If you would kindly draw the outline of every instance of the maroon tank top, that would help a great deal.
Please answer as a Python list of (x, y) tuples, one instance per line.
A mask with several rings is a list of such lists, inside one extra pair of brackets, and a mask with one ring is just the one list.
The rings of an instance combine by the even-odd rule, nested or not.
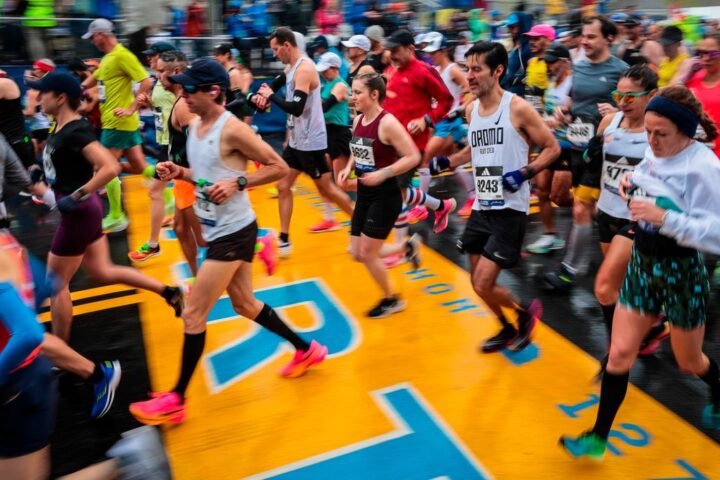
[(351, 151), (354, 158), (356, 175), (360, 176), (365, 173), (369, 173), (391, 165), (397, 160), (397, 153), (394, 147), (385, 144), (380, 141), (378, 131), (381, 120), (389, 112), (382, 110), (373, 122), (367, 125), (363, 125), (363, 121), (364, 115), (360, 114), (360, 118), (355, 128), (350, 144)]

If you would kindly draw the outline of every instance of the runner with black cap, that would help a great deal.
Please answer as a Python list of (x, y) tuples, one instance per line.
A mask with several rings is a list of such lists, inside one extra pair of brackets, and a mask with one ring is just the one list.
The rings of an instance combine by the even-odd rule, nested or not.
[(625, 35), (624, 39), (618, 47), (617, 56), (630, 66), (649, 63), (657, 67), (664, 56), (662, 48), (658, 42), (644, 38), (643, 33), (643, 23), (642, 18), (634, 14), (626, 16), (622, 23), (624, 27)]
[(61, 214), (61, 220), (52, 242), (48, 259), (48, 268), (54, 275), (58, 287), (51, 300), (51, 315), (54, 333), (65, 341), (69, 341), (72, 325), (72, 303), (69, 286), (70, 282), (81, 265), (96, 282), (103, 284), (121, 283), (151, 291), (162, 296), (174, 310), (176, 316), (180, 316), (183, 306), (182, 292), (176, 287), (167, 286), (131, 267), (114, 265), (111, 261), (108, 242), (102, 231), (102, 206), (96, 192), (119, 173), (120, 168), (110, 152), (97, 141), (91, 123), (76, 112), (83, 92), (80, 84), (75, 77), (68, 73), (54, 72), (29, 85), (40, 92), (39, 100), (44, 111), (55, 118), (56, 124), (48, 139), (43, 155), (43, 165), (46, 178), (53, 188), (57, 199), (57, 207)]
[(248, 102), (246, 98), (253, 84), (253, 76), (251, 71), (245, 66), (237, 62), (233, 55), (233, 46), (229, 43), (222, 43), (214, 47), (213, 52), (213, 57), (227, 70), (230, 80), (230, 85), (225, 94), (227, 109), (246, 123), (251, 124), (255, 110)]
[[(187, 145), (187, 157), (191, 168), (182, 167), (170, 161), (157, 165), (157, 172), (163, 180), (183, 179), (195, 182), (197, 195), (195, 210), (203, 226), (203, 234), (208, 245), (206, 258), (200, 267), (183, 314), (184, 336), (180, 374), (177, 383), (169, 392), (152, 394), (152, 399), (131, 404), (130, 411), (142, 423), (155, 425), (168, 422), (179, 423), (185, 418), (186, 390), (204, 350), (208, 314), (226, 289), (236, 313), (257, 323), (291, 343), (296, 350), (292, 360), (280, 373), (286, 377), (299, 377), (310, 367), (323, 361), (328, 349), (314, 341), (308, 343), (291, 330), (270, 306), (257, 300), (252, 289), (252, 262), (258, 229), (255, 214), (249, 202), (247, 188), (269, 183), (288, 175), (288, 168), (281, 158), (251, 128), (225, 109), (224, 93), (229, 85), (229, 77), (224, 67), (210, 57), (196, 59), (183, 73), (170, 77), (170, 81), (181, 85), (189, 110), (200, 117), (190, 124)], [(253, 173), (246, 173), (249, 159), (261, 162), (264, 166)]]

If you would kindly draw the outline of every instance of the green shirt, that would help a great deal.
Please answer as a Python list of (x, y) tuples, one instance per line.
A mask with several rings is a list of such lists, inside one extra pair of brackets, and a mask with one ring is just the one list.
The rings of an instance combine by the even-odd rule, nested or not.
[(173, 106), (176, 100), (175, 94), (165, 89), (158, 80), (152, 91), (151, 99), (155, 123), (156, 142), (160, 145), (169, 145), (169, 135), (168, 124)]
[[(324, 117), (326, 124), (331, 124), (343, 126), (348, 126), (350, 120), (348, 99), (346, 98), (345, 100), (335, 104), (328, 111), (324, 112)], [(324, 101), (330, 98), (333, 89), (336, 84), (341, 83), (345, 85), (349, 90), (349, 86), (340, 76), (332, 81), (324, 83), (321, 92), (321, 98)]]
[(136, 56), (122, 45), (118, 43), (113, 50), (103, 57), (98, 68), (93, 75), (98, 81), (102, 129), (114, 129), (124, 131), (136, 131), (139, 127), (139, 116), (137, 112), (127, 117), (118, 117), (112, 112), (118, 108), (129, 108), (133, 103), (135, 98), (132, 88), (134, 82), (140, 82), (148, 78), (148, 74)]

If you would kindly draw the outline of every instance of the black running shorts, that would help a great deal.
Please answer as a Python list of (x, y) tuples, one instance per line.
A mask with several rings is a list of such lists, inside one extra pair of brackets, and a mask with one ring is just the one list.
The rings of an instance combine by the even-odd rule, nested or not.
[(620, 235), (634, 241), (635, 223), (629, 220), (612, 216), (600, 210), (599, 209), (597, 219), (600, 243), (611, 243), (612, 239), (617, 235)]
[(402, 208), (403, 201), (399, 190), (394, 190), (385, 195), (366, 200), (359, 198), (355, 206), (352, 217), (351, 226), (351, 236), (359, 236), (363, 234), (368, 237), (376, 239), (386, 239), (392, 230)]
[(326, 124), (327, 131), (328, 153), (331, 159), (335, 159), (344, 156), (349, 158), (350, 154), (350, 149), (349, 145), (352, 138), (352, 133), (350, 127), (332, 124)]
[(252, 223), (238, 231), (219, 238), (208, 243), (206, 259), (219, 261), (230, 262), (239, 260), (250, 263), (254, 257), (255, 247), (257, 240), (258, 226), (255, 220)]
[(512, 268), (519, 262), (527, 224), (527, 213), (504, 208), (504, 210), (487, 210), (483, 211), (473, 210), (462, 236), (457, 245), (461, 252), (473, 255), (482, 255), (494, 262), (502, 268)]
[(310, 151), (300, 151), (288, 146), (283, 153), (283, 158), (290, 168), (305, 173), (313, 179), (319, 179), (323, 174), (331, 172), (325, 157), (326, 150)]

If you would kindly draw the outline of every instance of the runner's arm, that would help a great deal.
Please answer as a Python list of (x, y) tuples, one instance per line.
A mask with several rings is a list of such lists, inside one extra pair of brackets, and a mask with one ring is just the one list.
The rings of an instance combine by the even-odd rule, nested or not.
[(436, 124), (446, 116), (449, 112), (454, 100), (439, 74), (434, 68), (428, 67), (425, 71), (424, 75), (420, 79), (423, 83), (427, 92), (436, 101), (436, 105), (427, 114), (431, 120), (432, 124)]
[(8, 337), (7, 342), (0, 352), (0, 387), (6, 383), (11, 372), (20, 366), (31, 353), (42, 343), (44, 330), (29, 307), (21, 299), (14, 286), (6, 280), (0, 283), (0, 301), (4, 307), (0, 310), (0, 323), (7, 333)]
[(289, 172), (289, 168), (286, 163), (275, 151), (270, 145), (265, 142), (254, 132), (250, 126), (233, 117), (224, 128), (223, 134), (228, 135), (228, 139), (236, 150), (241, 153), (244, 158), (253, 160), (261, 163), (263, 167), (254, 172), (247, 175), (247, 188), (253, 187), (274, 182), (286, 176)]
[(93, 193), (104, 187), (107, 183), (121, 173), (121, 167), (119, 163), (108, 149), (103, 146), (96, 140), (87, 144), (81, 151), (84, 157), (90, 161), (94, 167), (95, 173), (91, 179), (84, 185), (80, 189), (85, 195)]
[(530, 163), (524, 169), (527, 178), (531, 178), (538, 172), (548, 167), (559, 157), (561, 150), (556, 138), (537, 111), (527, 102), (516, 97), (511, 104), (515, 111), (511, 110), (511, 118), (514, 117), (513, 124), (520, 126), (520, 128), (528, 137), (530, 143), (541, 148), (539, 155)]
[(392, 115), (388, 114), (381, 119), (378, 131), (379, 138), (382, 142), (393, 146), (400, 158), (391, 165), (385, 168), (389, 177), (394, 177), (409, 171), (420, 163), (421, 159), (420, 153), (411, 136), (400, 122)]

